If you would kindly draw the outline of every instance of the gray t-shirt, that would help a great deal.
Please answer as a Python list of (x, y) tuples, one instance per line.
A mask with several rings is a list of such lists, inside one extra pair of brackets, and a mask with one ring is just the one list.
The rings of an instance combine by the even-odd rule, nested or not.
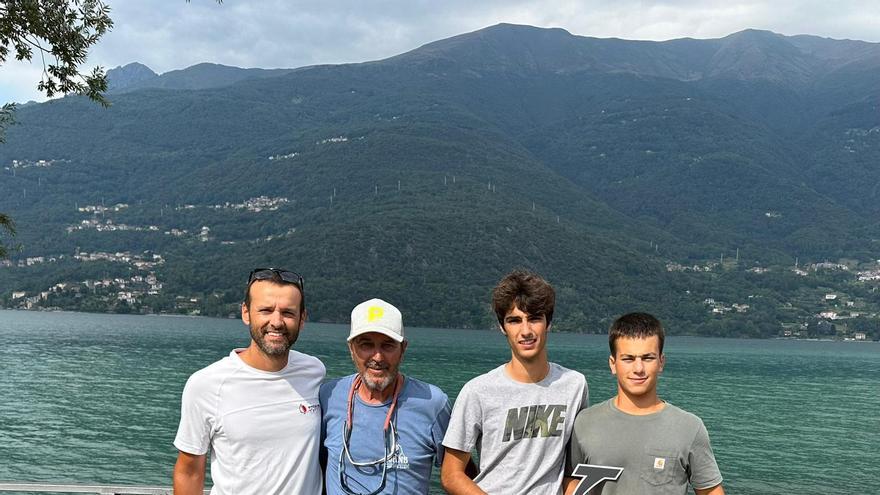
[(474, 448), (478, 452), (480, 473), (474, 480), (480, 488), (490, 494), (557, 495), (561, 492), (565, 450), (577, 412), (587, 406), (588, 392), (585, 376), (580, 373), (550, 362), (550, 373), (539, 383), (523, 383), (515, 381), (506, 374), (503, 365), (466, 383), (456, 399), (448, 428), (442, 444), (449, 448), (470, 453)]
[(570, 475), (578, 463), (620, 467), (624, 469), (617, 481), (606, 481), (590, 491), (590, 495), (637, 495), (644, 494), (661, 495), (686, 494), (688, 482), (696, 489), (710, 488), (722, 483), (722, 478), (711, 448), (707, 431), (700, 418), (669, 403), (660, 411), (649, 415), (630, 415), (616, 408), (613, 398), (580, 412), (576, 419), (567, 457), (566, 474)]

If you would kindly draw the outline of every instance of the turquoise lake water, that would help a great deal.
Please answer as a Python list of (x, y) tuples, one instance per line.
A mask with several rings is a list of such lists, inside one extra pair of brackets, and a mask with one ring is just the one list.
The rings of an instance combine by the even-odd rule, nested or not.
[[(0, 311), (0, 481), (169, 485), (176, 451), (172, 445), (178, 421), (181, 389), (188, 375), (248, 343), (247, 329), (240, 321), (196, 318)], [(670, 337), (666, 346), (667, 364), (659, 385), (662, 398), (704, 418), (728, 494), (850, 494), (877, 493), (880, 482), (880, 384), (880, 345), (873, 343), (719, 339)], [(408, 329), (410, 341), (403, 372), (438, 385), (453, 398), (467, 380), (502, 363), (510, 357), (504, 339), (498, 332), (462, 330)], [(613, 396), (616, 387), (607, 366), (606, 337), (553, 333), (548, 344), (551, 360), (586, 374), (593, 404)], [(353, 372), (345, 344), (346, 326), (308, 323), (295, 348), (323, 359), (330, 378)]]

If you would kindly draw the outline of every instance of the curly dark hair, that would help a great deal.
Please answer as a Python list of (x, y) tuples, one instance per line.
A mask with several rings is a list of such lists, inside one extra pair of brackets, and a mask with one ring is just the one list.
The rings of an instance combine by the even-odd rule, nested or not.
[(555, 304), (555, 292), (552, 286), (540, 276), (532, 272), (524, 270), (514, 270), (501, 279), (493, 290), (492, 295), (493, 308), (499, 323), (503, 327), (504, 316), (515, 306), (529, 315), (545, 315), (549, 327), (552, 320)]

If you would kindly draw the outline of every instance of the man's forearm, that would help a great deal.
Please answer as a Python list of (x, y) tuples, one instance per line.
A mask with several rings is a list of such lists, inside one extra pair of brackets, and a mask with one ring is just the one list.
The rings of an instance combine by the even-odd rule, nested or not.
[(200, 475), (189, 473), (181, 473), (175, 470), (173, 477), (173, 489), (174, 495), (202, 495), (204, 490), (204, 472)]
[(476, 476), (477, 469), (473, 462), (469, 452), (452, 449), (447, 447), (444, 460), (441, 469), (441, 483), (444, 489), (451, 495), (487, 495), (473, 480), (471, 476)]
[(455, 472), (443, 472), (441, 476), (441, 483), (444, 489), (451, 495), (487, 495), (472, 479), (470, 479), (464, 471), (457, 471)]
[(704, 489), (694, 489), (696, 495), (725, 495), (724, 489), (721, 484), (720, 484), (710, 488)]
[(572, 495), (576, 489), (579, 483), (582, 479), (581, 478), (565, 477), (563, 479), (563, 491), (564, 495)]
[(173, 471), (173, 489), (174, 495), (203, 495), (205, 478), (205, 468), (206, 463), (205, 456), (196, 456), (180, 452)]

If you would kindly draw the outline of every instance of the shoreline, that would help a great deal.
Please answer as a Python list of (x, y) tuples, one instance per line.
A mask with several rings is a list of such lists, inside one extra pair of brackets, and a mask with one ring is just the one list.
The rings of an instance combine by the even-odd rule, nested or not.
[[(121, 313), (76, 311), (60, 309), (47, 309), (43, 308), (37, 309), (0, 308), (0, 312), (7, 311), (21, 313), (53, 313), (83, 315), (97, 315), (120, 316), (168, 318), (218, 320), (236, 320), (239, 318), (199, 315), (193, 315), (166, 313)], [(817, 342), (822, 343), (835, 342), (880, 344), (880, 341), (847, 339), (829, 339), (807, 338), (803, 339), (790, 337), (778, 336), (762, 338), (727, 336), (702, 335), (689, 333), (678, 334), (672, 333), (667, 333), (668, 338), (702, 338), (747, 341), (767, 341), (771, 340), (801, 342)], [(441, 327), (410, 326), (407, 328), (415, 328), (435, 330), (456, 330), (486, 332), (495, 332), (496, 328), (463, 328)], [(553, 333), (570, 335), (601, 336), (607, 334), (566, 331), (554, 331)], [(350, 322), (307, 321), (312, 324), (347, 325)]]

